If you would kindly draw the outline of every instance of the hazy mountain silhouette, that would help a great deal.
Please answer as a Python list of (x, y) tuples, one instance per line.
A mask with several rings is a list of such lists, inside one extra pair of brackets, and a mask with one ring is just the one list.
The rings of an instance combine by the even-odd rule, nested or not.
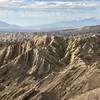
[(9, 32), (13, 31), (11, 32), (15, 31), (13, 32), (22, 31), (28, 31), (26, 32), (31, 31), (48, 31), (61, 30), (66, 29), (75, 28), (83, 26), (99, 25), (100, 25), (100, 20), (98, 19), (91, 18), (87, 18), (87, 19), (78, 20), (66, 21), (61, 21), (54, 23), (41, 25), (33, 26), (28, 26), (24, 27), (22, 26), (14, 25), (1, 21), (0, 22), (0, 31), (11, 31)]
[(21, 26), (10, 24), (9, 24), (3, 21), (0, 21), (0, 29), (3, 28), (1, 29), (12, 28), (19, 28)]

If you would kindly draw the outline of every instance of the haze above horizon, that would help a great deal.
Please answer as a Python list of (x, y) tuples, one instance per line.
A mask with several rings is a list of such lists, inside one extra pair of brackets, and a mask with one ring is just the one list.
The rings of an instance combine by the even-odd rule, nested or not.
[[(0, 20), (3, 21), (4, 21), (10, 24), (14, 24), (22, 26), (36, 26), (50, 24), (64, 22), (69, 22), (73, 24), (73, 21), (79, 21), (83, 20), (88, 21), (87, 19), (95, 19), (92, 21), (93, 20), (89, 20), (89, 24), (93, 25), (95, 20), (100, 23), (100, 0), (0, 0)], [(84, 25), (88, 23), (84, 22)]]

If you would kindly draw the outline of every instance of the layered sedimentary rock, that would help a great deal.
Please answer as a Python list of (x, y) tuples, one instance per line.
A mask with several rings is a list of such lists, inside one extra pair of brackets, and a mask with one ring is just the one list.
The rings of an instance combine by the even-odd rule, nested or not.
[(12, 42), (8, 43), (4, 43), (0, 44), (0, 100), (98, 100), (100, 97), (100, 65), (100, 39), (99, 35), (95, 36), (96, 35), (84, 37), (83, 36), (69, 37), (58, 36), (48, 35), (36, 35), (29, 39), (28, 40), (24, 39), (21, 41)]

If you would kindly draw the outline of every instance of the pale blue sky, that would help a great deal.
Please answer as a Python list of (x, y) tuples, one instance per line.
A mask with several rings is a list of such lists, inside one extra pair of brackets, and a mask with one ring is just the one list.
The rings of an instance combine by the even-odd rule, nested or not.
[[(57, 23), (63, 21), (63, 22), (77, 20), (82, 20), (86, 19), (93, 18), (97, 20), (99, 20), (100, 18), (100, 0), (0, 0), (0, 20), (7, 22), (11, 24), (15, 24), (23, 26), (35, 26), (49, 24), (53, 23)], [(91, 23), (92, 25), (92, 20)]]

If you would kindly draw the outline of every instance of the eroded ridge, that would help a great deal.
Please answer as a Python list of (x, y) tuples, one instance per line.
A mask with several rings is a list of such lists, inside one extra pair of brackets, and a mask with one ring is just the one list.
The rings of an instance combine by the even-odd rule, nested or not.
[(100, 36), (98, 35), (91, 35), (89, 36), (85, 35), (81, 35), (69, 37), (70, 36), (44, 35), (32, 35), (28, 38), (25, 38), (26, 34), (23, 39), (23, 34), (17, 34), (17, 36), (12, 35), (8, 35), (7, 38), (2, 37), (3, 43), (1, 40), (0, 45), (0, 100), (98, 100), (100, 97), (99, 89), (100, 87)]

